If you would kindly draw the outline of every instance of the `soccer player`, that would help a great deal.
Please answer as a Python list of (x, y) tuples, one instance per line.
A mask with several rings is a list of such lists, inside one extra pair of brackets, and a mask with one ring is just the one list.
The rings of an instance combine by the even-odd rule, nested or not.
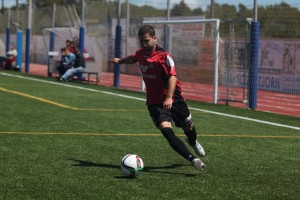
[(177, 127), (181, 127), (185, 133), (187, 142), (192, 146), (198, 156), (203, 157), (205, 156), (205, 152), (203, 148), (197, 140), (197, 133), (192, 121), (192, 116), (182, 95), (180, 81), (177, 79), (175, 65), (171, 55), (161, 47), (156, 44), (157, 39), (154, 28), (149, 25), (143, 25), (138, 32), (139, 43), (141, 48), (137, 50), (135, 54), (122, 58), (113, 58), (111, 62), (118, 64), (131, 64), (139, 62), (140, 68), (146, 87), (147, 99), (146, 103), (148, 107), (148, 110), (153, 122), (167, 140), (172, 148), (185, 159), (191, 162), (194, 167), (199, 170), (204, 170), (205, 165), (201, 160), (193, 155), (182, 141), (175, 134), (172, 128), (172, 120)]

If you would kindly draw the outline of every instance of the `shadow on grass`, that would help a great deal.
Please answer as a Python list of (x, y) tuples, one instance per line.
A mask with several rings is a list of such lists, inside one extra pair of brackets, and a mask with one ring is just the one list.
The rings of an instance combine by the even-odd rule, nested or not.
[[(183, 167), (188, 166), (190, 165), (186, 165), (174, 164), (173, 165), (165, 166), (159, 166), (161, 167), (154, 166), (150, 166), (144, 167), (143, 172), (150, 173), (166, 174), (183, 175), (190, 177), (197, 176), (197, 174), (187, 173), (170, 172), (169, 169), (173, 169)], [(96, 167), (103, 168), (120, 169), (120, 165), (106, 164), (100, 163), (102, 164), (95, 163), (88, 161), (79, 160), (75, 159), (67, 159), (76, 162), (75, 164), (72, 164), (72, 166), (85, 167)], [(128, 178), (123, 176), (117, 176), (119, 177), (114, 177), (117, 178)], [(192, 167), (191, 165), (190, 167)]]

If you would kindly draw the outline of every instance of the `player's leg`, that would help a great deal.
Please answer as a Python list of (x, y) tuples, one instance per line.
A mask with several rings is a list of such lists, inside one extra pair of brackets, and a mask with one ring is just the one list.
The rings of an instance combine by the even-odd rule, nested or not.
[(201, 144), (197, 141), (197, 133), (195, 128), (192, 124), (189, 126), (183, 127), (184, 132), (187, 137), (186, 138), (187, 141), (194, 150), (196, 154), (200, 156), (200, 157), (204, 157), (205, 155), (205, 151)]
[(180, 102), (173, 104), (172, 109), (173, 119), (177, 127), (181, 127), (183, 130), (186, 136), (186, 139), (191, 147), (193, 148), (196, 154), (202, 157), (206, 156), (205, 155), (205, 152), (203, 147), (201, 145), (197, 140), (197, 133), (195, 127), (194, 127), (191, 114), (185, 102)]
[(64, 73), (60, 79), (60, 81), (67, 81), (74, 73), (74, 68), (71, 68), (69, 69)]
[(59, 78), (60, 77), (65, 73), (64, 66), (60, 66), (62, 65), (59, 66), (56, 68), (59, 74)]
[(194, 167), (195, 168), (199, 170), (204, 170), (205, 166), (205, 165), (200, 159), (196, 157), (189, 151), (185, 145), (175, 134), (172, 129), (173, 128), (162, 128), (161, 131), (164, 136), (168, 141), (171, 147), (179, 154), (184, 158), (189, 161), (191, 162)]
[(80, 66), (80, 67), (75, 68), (73, 72), (73, 75), (77, 76), (77, 79), (80, 81), (82, 81), (82, 77), (83, 75), (82, 74), (85, 70), (85, 68)]
[(190, 161), (191, 161), (196, 157), (192, 155), (192, 154), (186, 147), (184, 143), (176, 136), (171, 126), (171, 122), (170, 122), (164, 121), (166, 122), (162, 122), (160, 126), (160, 130), (165, 138), (166, 138), (172, 148), (179, 154), (184, 158)]
[(154, 106), (148, 106), (149, 111), (152, 119), (155, 125), (159, 128), (163, 135), (167, 140), (171, 147), (180, 155), (184, 158), (190, 161), (195, 168), (201, 170), (203, 170), (205, 166), (203, 162), (192, 154), (185, 145), (175, 134), (172, 128), (171, 120), (172, 120), (170, 112), (166, 110), (162, 107)]

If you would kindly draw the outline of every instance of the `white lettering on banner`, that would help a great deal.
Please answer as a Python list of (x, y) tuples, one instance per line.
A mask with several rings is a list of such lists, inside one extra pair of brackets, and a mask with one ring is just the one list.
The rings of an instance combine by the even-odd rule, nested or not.
[(262, 68), (269, 68), (275, 69), (282, 68), (282, 59), (283, 61), (282, 54), (282, 48), (283, 50), (282, 44), (279, 43), (275, 41), (260, 41), (260, 53), (259, 66)]
[(260, 43), (260, 59), (259, 68), (263, 71), (271, 71), (275, 69), (277, 70), (272, 72), (274, 74), (266, 73), (259, 73), (259, 89), (266, 89), (274, 91), (285, 92), (297, 94), (300, 94), (300, 41), (272, 40), (261, 40)]
[(300, 94), (300, 76), (290, 75), (283, 75), (282, 80), (282, 88), (284, 92), (292, 93), (296, 94)]
[(281, 73), (295, 75), (300, 75), (300, 42), (298, 41), (275, 40), (260, 40), (259, 68), (264, 69), (272, 70), (275, 69), (280, 70)]
[(299, 84), (300, 87), (300, 77), (284, 77), (283, 80), (285, 82), (295, 84), (293, 83), (298, 84)]
[[(259, 59), (259, 67), (258, 78), (257, 83), (258, 89), (295, 94), (300, 94), (300, 41), (289, 40), (291, 41), (284, 40), (260, 40)], [(244, 72), (242, 68), (239, 68), (240, 65), (239, 62), (234, 62), (235, 70), (230, 71), (229, 80), (230, 80), (229, 85), (240, 87), (246, 87), (248, 84), (248, 72)], [(226, 86), (228, 75), (226, 69), (222, 75), (222, 83)], [(234, 56), (234, 57), (238, 57), (238, 54)]]
[[(258, 78), (258, 89), (273, 91), (280, 92), (284, 92), (296, 94), (300, 94), (300, 77), (295, 75), (285, 75), (269, 74), (259, 73)], [(248, 85), (248, 74), (245, 75), (243, 71), (240, 70), (235, 72), (231, 72), (229, 79), (232, 80), (234, 85), (238, 87), (244, 87)], [(224, 84), (226, 80), (226, 75), (224, 75), (222, 80)]]
[(279, 77), (269, 76), (265, 76), (259, 75), (258, 78), (258, 85), (260, 89), (265, 89), (275, 91), (281, 90), (280, 89), (281, 78)]

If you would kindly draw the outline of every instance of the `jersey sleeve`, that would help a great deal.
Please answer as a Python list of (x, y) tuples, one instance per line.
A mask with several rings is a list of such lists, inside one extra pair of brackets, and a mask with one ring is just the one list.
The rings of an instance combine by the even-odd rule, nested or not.
[(161, 60), (160, 60), (163, 70), (164, 71), (166, 75), (175, 76), (176, 76), (176, 69), (174, 61), (171, 55), (167, 53), (165, 53), (161, 58)]
[(132, 61), (134, 62), (138, 62), (138, 59), (136, 54), (131, 54), (133, 55), (130, 55)]
[(139, 50), (135, 52), (135, 54), (130, 55), (133, 62), (136, 62), (134, 63), (138, 62), (138, 55), (140, 52), (140, 50)]

